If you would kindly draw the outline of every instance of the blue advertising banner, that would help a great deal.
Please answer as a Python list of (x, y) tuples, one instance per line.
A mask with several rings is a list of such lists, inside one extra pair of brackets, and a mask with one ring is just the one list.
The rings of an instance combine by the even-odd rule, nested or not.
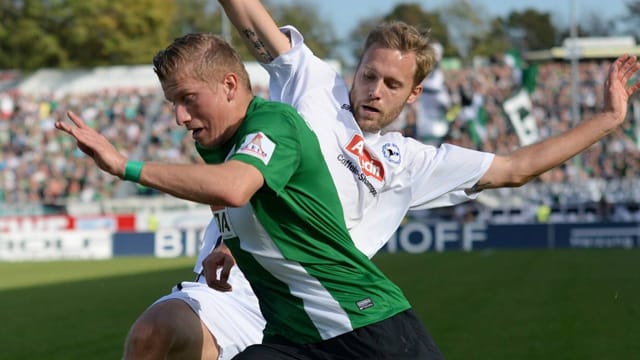
[[(500, 224), (441, 222), (428, 224), (417, 221), (412, 221), (402, 225), (382, 250), (392, 253), (399, 252), (420, 253), (429, 251), (433, 252), (452, 251), (469, 251), (489, 249), (543, 249), (566, 248), (640, 248), (640, 223), (544, 224)], [(125, 232), (115, 233), (112, 238), (113, 256), (144, 256), (149, 255), (166, 258), (182, 256), (197, 256), (204, 229), (177, 230), (164, 229), (156, 232)]]
[(596, 248), (609, 248), (614, 247), (629, 248), (640, 247), (640, 223), (605, 223), (537, 224), (497, 224), (442, 222), (427, 224), (419, 222), (408, 222), (399, 228), (383, 249), (389, 252), (403, 252), (418, 253), (428, 251), (462, 250), (467, 251), (486, 249), (513, 249)]
[(197, 255), (204, 229), (191, 229), (187, 230), (169, 229), (164, 229), (154, 232), (127, 232), (115, 233), (113, 236), (113, 256), (130, 256), (151, 255), (162, 258), (171, 258), (181, 256), (193, 256)]
[(554, 247), (563, 248), (629, 248), (640, 247), (640, 224), (636, 223), (598, 223), (596, 224), (562, 224), (554, 225)]

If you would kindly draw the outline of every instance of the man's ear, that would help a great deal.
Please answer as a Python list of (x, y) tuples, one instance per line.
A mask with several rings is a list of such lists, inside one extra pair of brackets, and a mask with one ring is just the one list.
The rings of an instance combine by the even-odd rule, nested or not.
[(225, 91), (228, 101), (232, 101), (237, 94), (239, 84), (237, 74), (230, 72), (225, 75), (222, 80), (223, 90)]
[(418, 97), (422, 92), (423, 91), (423, 87), (421, 83), (413, 88), (406, 102), (408, 104), (415, 102)]

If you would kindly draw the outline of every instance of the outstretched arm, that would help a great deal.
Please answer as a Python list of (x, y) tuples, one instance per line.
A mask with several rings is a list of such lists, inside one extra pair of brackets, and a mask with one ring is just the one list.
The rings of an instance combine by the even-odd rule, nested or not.
[(605, 104), (604, 111), (581, 123), (575, 127), (559, 135), (519, 149), (505, 156), (496, 156), (490, 168), (475, 186), (467, 192), (475, 192), (490, 188), (521, 186), (541, 174), (561, 164), (584, 150), (609, 134), (624, 122), (626, 115), (630, 96), (640, 89), (640, 80), (634, 84), (627, 85), (632, 76), (640, 69), (640, 64), (635, 56), (622, 55), (611, 65), (604, 86)]
[[(261, 173), (254, 167), (240, 161), (231, 160), (218, 165), (188, 164), (144, 163), (137, 181), (141, 184), (180, 198), (210, 205), (220, 205), (238, 207), (246, 204), (254, 193), (262, 187), (264, 180)], [(73, 137), (82, 151), (93, 159), (100, 169), (120, 178), (124, 177), (127, 160), (105, 137), (89, 126), (75, 114), (69, 111), (68, 116), (74, 125), (61, 121), (56, 122), (55, 127)]]
[(257, 61), (265, 63), (269, 63), (281, 54), (289, 50), (291, 47), (288, 37), (280, 32), (276, 24), (261, 2), (258, 0), (218, 0), (232, 23), (241, 35), (248, 48)]

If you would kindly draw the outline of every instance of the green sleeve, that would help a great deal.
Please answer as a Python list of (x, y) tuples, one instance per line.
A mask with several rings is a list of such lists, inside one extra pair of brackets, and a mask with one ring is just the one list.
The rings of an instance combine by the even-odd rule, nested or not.
[(297, 113), (269, 111), (259, 111), (248, 117), (238, 131), (235, 146), (237, 150), (230, 158), (250, 164), (259, 170), (263, 176), (268, 187), (276, 193), (280, 193), (296, 172), (300, 163), (300, 137), (298, 133), (298, 126), (304, 123)]

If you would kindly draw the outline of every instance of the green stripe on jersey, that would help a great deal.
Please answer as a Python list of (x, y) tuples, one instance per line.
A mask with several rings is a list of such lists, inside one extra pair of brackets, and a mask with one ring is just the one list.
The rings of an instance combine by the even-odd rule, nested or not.
[[(225, 158), (233, 148), (236, 152), (229, 158), (251, 164), (263, 174), (265, 184), (252, 198), (249, 204), (241, 208), (228, 208), (227, 212), (235, 233), (240, 239), (239, 244), (230, 248), (257, 295), (266, 321), (265, 340), (272, 336), (281, 336), (298, 343), (310, 343), (333, 337), (360, 327), (383, 320), (410, 307), (399, 288), (384, 276), (370, 260), (355, 247), (347, 230), (338, 194), (315, 135), (292, 107), (284, 104), (255, 99), (248, 110), (245, 120), (232, 139), (213, 155), (202, 149), (198, 149), (206, 161)], [(274, 151), (260, 150), (254, 152), (265, 156), (255, 156), (249, 151), (241, 151), (244, 143), (259, 133), (262, 144), (275, 144)]]

